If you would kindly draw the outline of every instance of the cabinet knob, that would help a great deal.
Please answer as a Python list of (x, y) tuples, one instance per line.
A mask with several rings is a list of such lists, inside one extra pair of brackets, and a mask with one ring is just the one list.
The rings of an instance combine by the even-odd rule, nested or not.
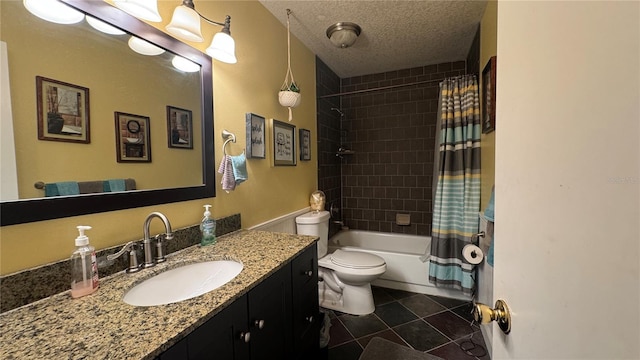
[(250, 339), (250, 332), (241, 332), (240, 334), (240, 338), (243, 342), (248, 343), (249, 343)]
[(305, 275), (309, 276), (307, 277), (312, 277), (313, 275), (313, 270), (309, 270), (305, 272)]
[(306, 319), (305, 320), (309, 322), (309, 323), (313, 323), (314, 319), (314, 317), (312, 316), (308, 316), (304, 318)]
[(254, 325), (256, 327), (259, 329), (263, 329), (265, 321), (263, 320), (255, 320)]

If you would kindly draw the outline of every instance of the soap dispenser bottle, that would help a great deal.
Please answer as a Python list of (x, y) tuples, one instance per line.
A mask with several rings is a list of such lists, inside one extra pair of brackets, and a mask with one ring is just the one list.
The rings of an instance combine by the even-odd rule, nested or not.
[(95, 252), (95, 248), (89, 245), (89, 239), (83, 232), (92, 228), (89, 226), (76, 226), (79, 232), (79, 236), (75, 240), (76, 249), (71, 256), (71, 273), (72, 277), (71, 286), (71, 297), (76, 298), (91, 294), (96, 291), (98, 287), (98, 277), (97, 264)]
[(205, 211), (203, 215), (203, 218), (200, 225), (200, 229), (202, 234), (201, 242), (201, 246), (211, 245), (216, 243), (216, 224), (215, 220), (210, 217), (211, 215), (209, 209), (212, 205), (204, 205)]

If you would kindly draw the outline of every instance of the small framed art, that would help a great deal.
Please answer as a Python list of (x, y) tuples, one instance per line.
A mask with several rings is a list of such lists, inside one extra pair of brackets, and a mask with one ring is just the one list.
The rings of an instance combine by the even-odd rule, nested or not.
[(261, 116), (251, 113), (246, 113), (246, 149), (245, 153), (247, 158), (252, 158), (265, 159), (265, 118)]
[(86, 143), (90, 143), (89, 114), (89, 89), (84, 87), (42, 77), (36, 75), (38, 139), (43, 140)]
[(482, 83), (483, 87), (482, 94), (482, 133), (489, 133), (495, 130), (496, 91), (496, 57), (492, 56), (489, 60), (482, 73)]
[(193, 130), (192, 111), (171, 106), (167, 106), (167, 125), (168, 147), (172, 148), (193, 149)]
[(149, 117), (124, 113), (115, 111), (116, 144), (117, 162), (151, 162), (150, 129), (150, 121)]
[(300, 154), (300, 160), (307, 161), (311, 160), (311, 144), (310, 131), (306, 129), (300, 129), (299, 132)]
[(295, 126), (273, 119), (273, 126), (274, 166), (296, 166), (295, 147)]

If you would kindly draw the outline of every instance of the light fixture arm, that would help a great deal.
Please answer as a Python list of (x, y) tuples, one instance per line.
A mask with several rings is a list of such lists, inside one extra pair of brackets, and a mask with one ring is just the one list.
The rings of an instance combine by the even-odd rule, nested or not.
[(211, 20), (204, 16), (195, 9), (195, 4), (194, 6), (193, 0), (182, 0), (182, 5), (187, 7), (195, 11), (201, 18), (210, 23), (216, 25), (223, 26), (223, 29), (220, 31), (229, 35), (230, 35), (230, 17), (228, 14), (226, 17), (224, 23), (218, 22)]

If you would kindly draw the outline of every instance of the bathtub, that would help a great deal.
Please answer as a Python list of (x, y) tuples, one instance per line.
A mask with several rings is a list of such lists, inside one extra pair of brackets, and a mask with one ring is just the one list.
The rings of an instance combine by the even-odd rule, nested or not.
[(438, 288), (432, 285), (428, 280), (429, 264), (420, 260), (426, 249), (430, 249), (431, 238), (427, 236), (420, 236), (391, 233), (387, 233), (357, 230), (343, 230), (329, 239), (328, 249), (330, 253), (339, 248), (344, 250), (361, 251), (374, 254), (383, 258), (388, 266), (385, 273), (372, 283), (372, 285), (389, 288), (425, 294), (465, 300), (471, 300), (469, 296), (463, 295), (460, 291), (446, 288)]

